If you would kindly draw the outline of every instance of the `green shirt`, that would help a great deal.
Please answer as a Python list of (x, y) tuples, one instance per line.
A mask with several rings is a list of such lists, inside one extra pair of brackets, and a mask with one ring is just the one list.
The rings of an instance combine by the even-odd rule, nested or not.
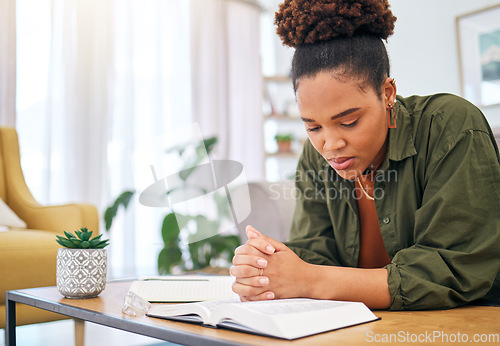
[[(390, 310), (409, 310), (451, 308), (481, 298), (500, 298), (500, 160), (498, 148), (490, 128), (483, 114), (473, 104), (447, 93), (424, 97), (397, 98), (396, 108), (397, 128), (389, 129), (388, 148), (385, 160), (375, 179), (374, 191), (375, 203), (382, 236), (392, 263), (386, 266), (391, 300)], [(359, 219), (354, 182), (341, 178), (307, 140), (298, 166), (296, 177), (296, 191), (297, 203), (288, 246), (307, 262), (314, 264), (357, 267), (360, 245)]]

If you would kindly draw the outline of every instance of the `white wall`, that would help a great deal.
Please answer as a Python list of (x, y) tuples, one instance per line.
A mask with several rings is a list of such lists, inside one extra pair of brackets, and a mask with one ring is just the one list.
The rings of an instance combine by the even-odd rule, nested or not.
[[(494, 5), (500, 4), (500, 0), (420, 0), (416, 1), (400, 0), (390, 0), (392, 11), (398, 18), (393, 36), (389, 38), (388, 49), (392, 67), (391, 75), (397, 80), (398, 94), (406, 96), (417, 94), (423, 95), (441, 92), (447, 92), (461, 95), (455, 23), (455, 18), (460, 15)], [(492, 127), (500, 126), (500, 106), (482, 108)]]
[[(405, 96), (416, 94), (424, 95), (441, 92), (446, 92), (461, 95), (460, 85), (455, 18), (460, 15), (494, 5), (500, 4), (500, 0), (389, 0), (393, 12), (398, 18), (395, 29), (395, 34), (389, 38), (388, 49), (392, 67), (392, 76), (397, 80), (398, 94)], [(283, 48), (277, 39), (274, 55), (276, 59), (276, 72), (281, 73), (290, 66), (290, 50)], [(492, 127), (500, 127), (500, 106), (482, 108)], [(269, 69), (269, 65), (263, 65)], [(270, 34), (275, 34), (269, 30)]]

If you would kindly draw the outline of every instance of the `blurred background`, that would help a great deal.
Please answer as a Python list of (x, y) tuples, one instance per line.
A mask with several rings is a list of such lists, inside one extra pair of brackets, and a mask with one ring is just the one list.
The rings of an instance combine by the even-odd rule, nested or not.
[[(282, 47), (273, 23), (279, 0), (9, 0), (4, 2), (2, 28), (2, 40), (10, 42), (0, 54), (15, 62), (16, 74), (2, 74), (3, 83), (16, 89), (15, 101), (10, 107), (15, 110), (0, 118), (2, 125), (16, 126), (20, 138), (23, 172), (32, 193), (43, 205), (77, 201), (95, 204), (101, 214), (125, 190), (141, 191), (154, 182), (150, 167), (137, 159), (155, 152), (154, 138), (165, 136), (188, 124), (198, 122), (204, 138), (215, 136), (218, 141), (211, 154), (212, 158), (237, 160), (242, 163), (249, 181), (277, 181), (291, 178), (306, 134), (300, 121), (289, 77), (293, 49)], [(397, 18), (395, 33), (387, 42), (392, 68), (392, 76), (397, 80), (398, 94), (405, 96), (443, 92), (464, 95), (463, 71), (475, 66), (462, 66), (459, 44), (467, 51), (477, 50), (466, 38), (458, 39), (457, 18), (500, 4), (499, 0), (391, 0), (391, 8)], [(126, 212), (120, 209), (107, 236), (111, 238), (110, 263), (112, 278), (156, 274), (158, 253), (163, 247), (160, 229), (166, 210), (141, 206), (135, 197)], [(484, 102), (472, 94), (468, 98), (482, 109), (492, 127), (500, 126), (500, 101)], [(497, 32), (498, 21), (476, 20), (476, 27), (465, 26), (465, 31)], [(168, 172), (159, 170), (158, 177)]]

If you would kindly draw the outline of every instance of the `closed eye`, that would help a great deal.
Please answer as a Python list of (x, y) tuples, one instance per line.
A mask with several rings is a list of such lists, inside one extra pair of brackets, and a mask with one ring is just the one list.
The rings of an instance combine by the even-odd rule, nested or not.
[(309, 132), (313, 132), (317, 131), (322, 127), (318, 126), (314, 127), (310, 127), (306, 125), (306, 131)]
[(341, 126), (349, 128), (353, 127), (357, 124), (358, 120), (358, 119), (350, 123), (346, 124), (341, 124)]

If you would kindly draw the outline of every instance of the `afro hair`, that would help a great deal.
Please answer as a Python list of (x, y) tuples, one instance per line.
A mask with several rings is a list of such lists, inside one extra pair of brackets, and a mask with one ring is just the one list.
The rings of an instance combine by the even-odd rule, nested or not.
[(283, 44), (291, 47), (331, 40), (338, 37), (347, 37), (367, 35), (374, 36), (386, 40), (393, 32), (396, 19), (389, 8), (390, 6), (387, 0), (360, 0), (356, 1), (348, 0), (284, 0), (275, 16), (275, 23), (277, 27), (277, 34), (281, 37)]

